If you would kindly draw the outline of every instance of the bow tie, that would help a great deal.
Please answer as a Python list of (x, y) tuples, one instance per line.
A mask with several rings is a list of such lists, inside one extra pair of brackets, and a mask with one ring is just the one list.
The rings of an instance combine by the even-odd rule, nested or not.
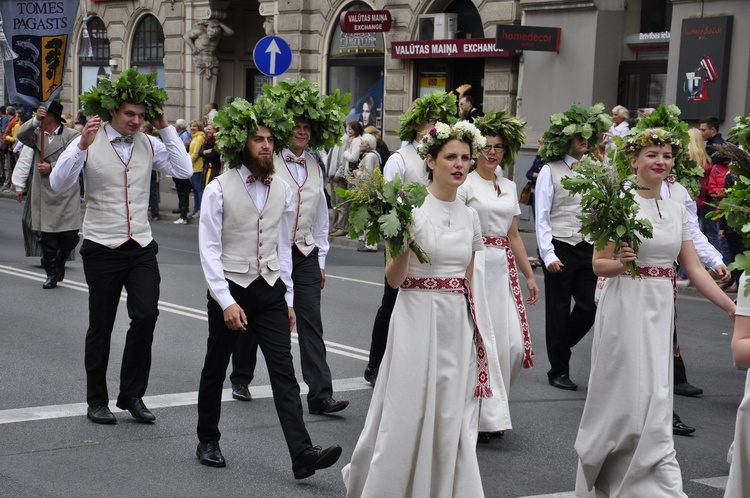
[(246, 183), (251, 184), (257, 181), (262, 181), (262, 183), (266, 186), (270, 186), (271, 183), (273, 179), (272, 177), (258, 177), (252, 174), (247, 177)]
[(289, 162), (293, 162), (303, 165), (301, 166), (306, 166), (306, 161), (304, 158), (293, 156), (295, 155), (289, 154), (286, 157), (286, 161)]
[(132, 144), (134, 139), (133, 135), (124, 135), (114, 138), (116, 139), (111, 140), (111, 143), (123, 143)]

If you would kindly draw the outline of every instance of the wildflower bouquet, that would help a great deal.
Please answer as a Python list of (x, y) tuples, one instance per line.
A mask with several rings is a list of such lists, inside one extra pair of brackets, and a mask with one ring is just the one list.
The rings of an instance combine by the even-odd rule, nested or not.
[[(616, 248), (622, 242), (630, 243), (637, 254), (641, 240), (640, 236), (647, 238), (653, 238), (653, 228), (649, 220), (637, 218), (639, 208), (632, 190), (639, 189), (634, 175), (622, 176), (616, 170), (588, 157), (585, 157), (573, 167), (577, 175), (562, 178), (562, 186), (572, 194), (582, 194), (581, 213), (578, 217), (582, 222), (581, 233), (591, 238), (594, 242), (596, 250), (603, 250), (609, 241), (614, 241)], [(630, 262), (628, 266), (633, 279), (640, 278), (640, 273), (635, 262)]]
[(355, 178), (351, 181), (353, 188), (349, 189), (337, 188), (336, 192), (351, 204), (349, 215), (349, 237), (355, 238), (366, 233), (367, 244), (376, 244), (381, 240), (386, 240), (388, 247), (388, 255), (394, 259), (410, 248), (421, 263), (429, 263), (428, 257), (415, 241), (409, 244), (410, 232), (409, 228), (413, 221), (413, 209), (422, 205), (427, 195), (427, 188), (420, 183), (403, 184), (398, 174), (389, 182), (385, 182), (380, 169), (375, 169), (370, 176), (363, 178)]

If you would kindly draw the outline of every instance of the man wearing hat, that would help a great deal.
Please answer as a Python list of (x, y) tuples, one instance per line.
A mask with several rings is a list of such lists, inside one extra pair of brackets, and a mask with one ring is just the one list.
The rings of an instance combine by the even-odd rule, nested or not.
[[(116, 418), (108, 408), (107, 371), (112, 333), (122, 290), (127, 290), (127, 307), (130, 323), (123, 354), (117, 407), (129, 411), (138, 423), (151, 423), (156, 419), (143, 402), (151, 367), (151, 347), (158, 313), (160, 275), (156, 255), (159, 247), (153, 238), (147, 216), (152, 168), (181, 179), (192, 176), (192, 163), (174, 127), (169, 125), (162, 108), (168, 96), (164, 90), (155, 85), (156, 73), (142, 74), (134, 67), (123, 72), (115, 85), (105, 76), (96, 87), (80, 96), (85, 113), (90, 116), (81, 136), (73, 140), (60, 157), (50, 176), (50, 185), (58, 192), (67, 190), (76, 184), (82, 170), (86, 187), (86, 211), (82, 226), (84, 238), (80, 251), (89, 292), (89, 327), (86, 335), (85, 362), (87, 377), (87, 416), (93, 423), (108, 424), (116, 423)], [(148, 120), (158, 131), (161, 139), (140, 132), (144, 120)]]
[[(41, 233), (42, 262), (47, 276), (42, 289), (53, 289), (65, 276), (65, 264), (71, 252), (78, 244), (81, 223), (79, 190), (78, 183), (59, 193), (51, 189), (49, 176), (59, 157), (65, 149), (81, 133), (62, 125), (66, 122), (62, 117), (63, 106), (58, 101), (52, 101), (47, 109), (39, 105), (36, 116), (20, 127), (16, 138), (26, 145), (21, 152), (12, 177), (17, 201), (21, 203), (29, 174), (33, 175), (33, 187), (27, 200), (30, 204), (32, 229)], [(43, 148), (45, 158), (40, 157)]]
[(224, 467), (226, 463), (219, 446), (220, 432), (218, 426), (221, 409), (222, 388), (230, 358), (239, 337), (251, 337), (260, 347), (266, 360), (276, 409), (292, 460), (294, 477), (300, 479), (312, 476), (317, 470), (329, 467), (337, 461), (341, 453), (340, 446), (313, 447), (304, 423), (299, 387), (295, 375), (292, 357), (290, 332), (296, 322), (294, 286), (292, 276), (292, 250), (288, 236), (297, 216), (293, 191), (275, 172), (273, 152), (284, 147), (292, 132), (293, 123), (282, 107), (261, 96), (252, 107), (243, 98), (225, 105), (216, 117), (216, 122), (225, 133), (217, 138), (216, 147), (228, 163), (229, 170), (209, 183), (205, 189), (203, 211), (199, 225), (199, 243), (201, 263), (209, 290), (207, 351), (201, 376), (198, 399), (198, 445), (196, 453), (201, 464), (214, 467)]

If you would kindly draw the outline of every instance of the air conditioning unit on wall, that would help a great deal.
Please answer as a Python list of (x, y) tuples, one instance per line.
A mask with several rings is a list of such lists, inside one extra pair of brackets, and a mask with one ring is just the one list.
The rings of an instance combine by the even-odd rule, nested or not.
[(457, 26), (458, 14), (452, 13), (440, 13), (436, 14), (428, 14), (420, 15), (418, 19), (418, 30), (419, 40), (430, 40), (453, 39), (457, 30)]

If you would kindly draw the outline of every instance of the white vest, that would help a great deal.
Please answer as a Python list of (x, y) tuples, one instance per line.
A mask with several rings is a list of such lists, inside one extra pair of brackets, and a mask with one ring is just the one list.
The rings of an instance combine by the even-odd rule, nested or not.
[(221, 259), (225, 278), (245, 288), (260, 276), (272, 287), (280, 275), (280, 264), (278, 256), (278, 246), (279, 226), (284, 210), (286, 198), (286, 187), (278, 176), (271, 182), (263, 211), (259, 213), (237, 170), (232, 169), (216, 178), (222, 188), (223, 202), (222, 227), (222, 250)]
[(97, 132), (93, 143), (88, 149), (84, 171), (86, 210), (82, 227), (84, 238), (111, 248), (116, 248), (132, 239), (141, 246), (147, 246), (152, 240), (152, 235), (147, 216), (149, 198), (151, 173), (154, 153), (151, 143), (144, 133), (136, 132), (129, 162), (125, 164), (115, 150), (103, 126)]
[(306, 161), (307, 177), (302, 185), (298, 184), (294, 174), (289, 170), (295, 166), (288, 166), (283, 158), (278, 154), (274, 155), (275, 173), (289, 185), (295, 197), (297, 211), (291, 239), (291, 243), (305, 256), (309, 255), (315, 247), (315, 240), (311, 230), (317, 211), (320, 198), (321, 183), (323, 180), (321, 171), (315, 159), (306, 152), (304, 156)]
[(425, 160), (418, 155), (416, 148), (416, 142), (412, 142), (397, 151), (403, 158), (405, 166), (405, 171), (404, 178), (402, 178), (403, 183), (406, 184), (417, 182), (427, 186), (429, 182), (427, 168), (425, 164)]
[(572, 176), (572, 172), (563, 160), (559, 160), (548, 163), (550, 169), (554, 192), (550, 212), (550, 221), (553, 238), (571, 245), (576, 245), (585, 239), (580, 232), (581, 228), (581, 223), (577, 216), (581, 210), (581, 194), (573, 195), (562, 186), (561, 179), (565, 177)]

